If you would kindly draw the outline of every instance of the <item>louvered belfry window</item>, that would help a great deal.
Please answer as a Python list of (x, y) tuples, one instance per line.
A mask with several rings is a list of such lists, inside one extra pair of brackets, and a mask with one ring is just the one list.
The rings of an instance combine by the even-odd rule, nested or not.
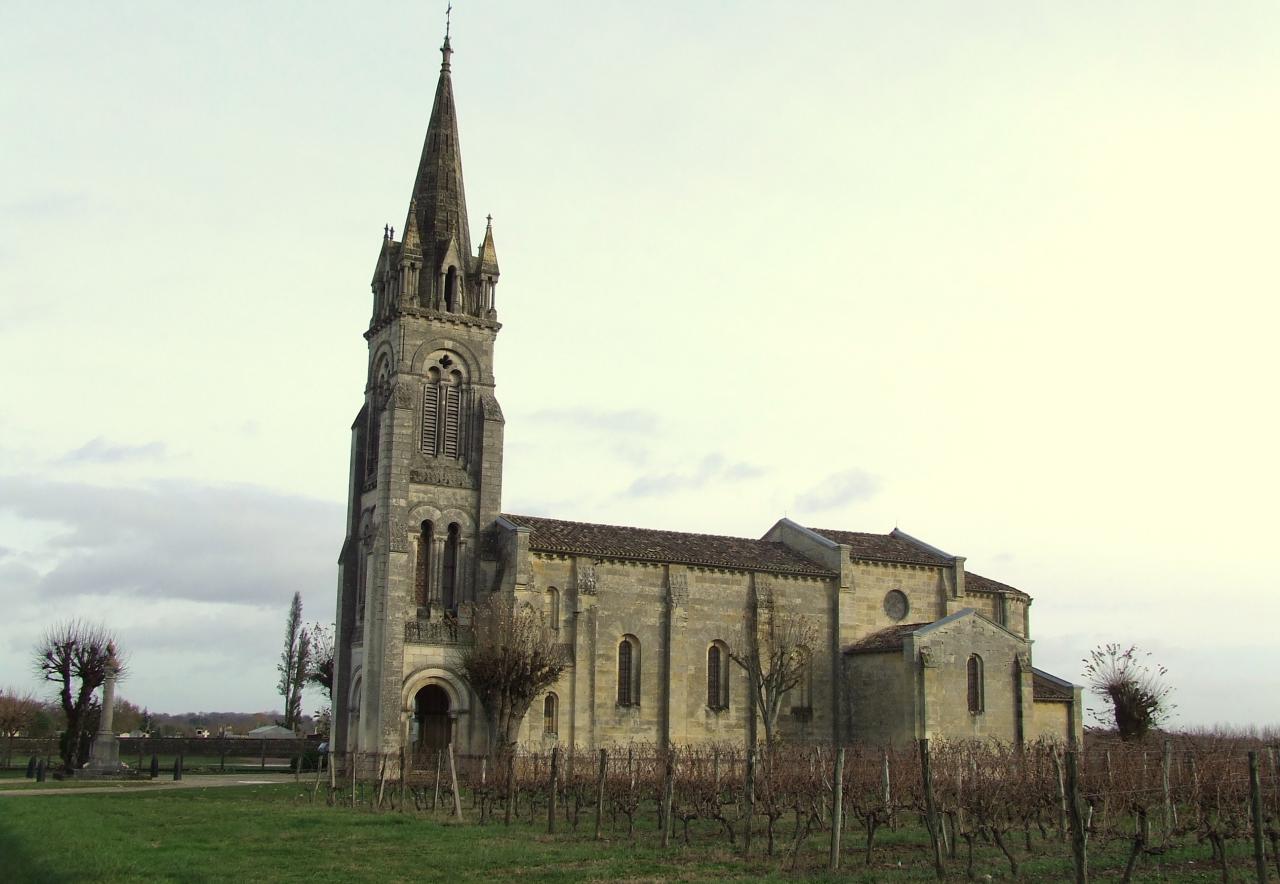
[(423, 414), (421, 447), (424, 452), (434, 456), (437, 452), (436, 443), (439, 431), (438, 384), (429, 382), (423, 389)]
[[(421, 451), (430, 456), (443, 456), (455, 459), (462, 458), (464, 443), (465, 404), (466, 400), (463, 374), (456, 369), (443, 376), (439, 367), (433, 365), (428, 372), (427, 382), (423, 389), (421, 436)], [(457, 364), (445, 355), (439, 361), (439, 366), (446, 368)]]
[(453, 458), (459, 457), (459, 446), (461, 399), (461, 390), (455, 386), (446, 386), (444, 390), (444, 422), (442, 448), (445, 456)]

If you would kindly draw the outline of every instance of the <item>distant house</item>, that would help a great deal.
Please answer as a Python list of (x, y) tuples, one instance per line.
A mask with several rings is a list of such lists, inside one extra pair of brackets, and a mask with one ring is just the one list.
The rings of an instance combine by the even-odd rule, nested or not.
[(209, 738), (210, 734), (209, 730), (205, 728), (197, 728), (194, 733), (195, 737), (200, 738)]
[(249, 731), (247, 736), (254, 738), (285, 739), (292, 739), (296, 738), (296, 734), (290, 729), (276, 725), (266, 725)]

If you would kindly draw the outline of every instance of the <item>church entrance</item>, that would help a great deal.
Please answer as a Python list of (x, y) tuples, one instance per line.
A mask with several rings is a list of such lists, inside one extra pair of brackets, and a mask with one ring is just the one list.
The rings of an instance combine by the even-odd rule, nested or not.
[(417, 719), (419, 739), (418, 748), (432, 753), (446, 748), (452, 740), (452, 724), (450, 714), (450, 701), (448, 693), (439, 685), (431, 684), (418, 691), (415, 697), (415, 718)]

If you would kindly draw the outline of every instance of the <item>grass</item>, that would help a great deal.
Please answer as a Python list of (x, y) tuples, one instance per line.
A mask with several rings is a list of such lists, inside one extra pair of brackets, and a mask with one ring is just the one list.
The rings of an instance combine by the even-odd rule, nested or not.
[[(592, 817), (585, 813), (578, 833), (545, 834), (545, 809), (536, 825), (457, 825), (427, 814), (368, 811), (311, 803), (309, 787), (290, 784), (145, 793), (0, 798), (0, 851), (5, 879), (22, 882), (291, 880), (305, 881), (500, 881), (517, 877), (532, 881), (858, 881), (934, 881), (924, 833), (909, 827), (879, 834), (874, 867), (863, 867), (857, 828), (847, 833), (841, 874), (826, 872), (826, 834), (816, 835), (801, 849), (801, 868), (793, 874), (782, 859), (759, 856), (760, 838), (752, 858), (743, 860), (710, 826), (695, 829), (694, 845), (660, 849), (650, 812), (632, 844), (620, 831), (601, 844), (591, 840)], [(1219, 881), (1203, 847), (1191, 847), (1142, 860), (1137, 880)], [(1064, 844), (1043, 843), (1043, 854), (1023, 859), (1022, 879), (1037, 881), (1068, 880), (1072, 872)], [(1091, 849), (1091, 863), (1097, 878), (1114, 878), (1123, 864), (1125, 844)], [(977, 878), (1010, 879), (1008, 866), (993, 848), (983, 845), (976, 866)], [(1236, 875), (1250, 868), (1245, 844), (1230, 844)], [(963, 862), (950, 862), (953, 878), (964, 879)], [(779, 847), (789, 844), (790, 824), (783, 826)]]

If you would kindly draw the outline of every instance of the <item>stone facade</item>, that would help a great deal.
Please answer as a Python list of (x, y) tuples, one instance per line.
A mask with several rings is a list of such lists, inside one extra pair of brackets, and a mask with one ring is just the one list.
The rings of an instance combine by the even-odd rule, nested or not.
[[(887, 744), (926, 736), (994, 738), (1014, 742), (1046, 736), (1079, 738), (1079, 689), (1032, 670), (1027, 594), (964, 569), (964, 561), (898, 531), (875, 535), (811, 528), (782, 519), (757, 540), (556, 521), (500, 512), (504, 424), (493, 373), (499, 271), (491, 222), (477, 253), (471, 254), (447, 39), (433, 109), (402, 237), (386, 229), (375, 268), (364, 401), (352, 427), (347, 534), (339, 562), (333, 740), (338, 751), (387, 752), (452, 743), (476, 753), (488, 747), (488, 719), (460, 671), (459, 653), (468, 641), (467, 604), (497, 592), (542, 611), (571, 663), (557, 684), (533, 705), (518, 734), (527, 746), (741, 742), (759, 739), (759, 716), (745, 669), (727, 659), (762, 597), (812, 623), (818, 637), (803, 678), (783, 700), (777, 734), (786, 741), (855, 740)], [(979, 660), (978, 708), (974, 708), (974, 658)]]

